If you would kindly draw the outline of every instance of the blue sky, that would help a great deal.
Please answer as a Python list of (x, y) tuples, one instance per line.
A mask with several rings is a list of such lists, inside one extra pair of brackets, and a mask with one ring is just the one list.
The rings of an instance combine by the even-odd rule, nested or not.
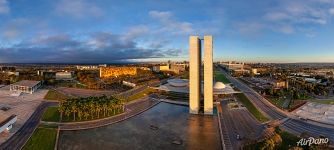
[(121, 61), (169, 60), (183, 60), (188, 58), (188, 35), (214, 35), (214, 54), (215, 60), (236, 60), (250, 62), (334, 62), (334, 0), (268, 0), (264, 1), (250, 0), (159, 0), (126, 1), (122, 0), (98, 0), (94, 1), (86, 0), (0, 0), (0, 63), (17, 62), (93, 63), (109, 63)]

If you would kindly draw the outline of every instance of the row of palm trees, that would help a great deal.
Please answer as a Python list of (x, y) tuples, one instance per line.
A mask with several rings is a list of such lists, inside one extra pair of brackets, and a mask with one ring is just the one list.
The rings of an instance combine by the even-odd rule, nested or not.
[[(110, 97), (103, 95), (104, 96), (96, 97), (90, 97), (82, 98), (84, 97), (76, 98), (70, 98), (64, 101), (61, 101), (58, 110), (60, 112), (60, 116), (62, 120), (72, 121), (89, 120), (97, 119), (117, 114), (124, 112), (124, 100), (111, 96)], [(65, 115), (67, 119), (62, 119), (64, 115)]]

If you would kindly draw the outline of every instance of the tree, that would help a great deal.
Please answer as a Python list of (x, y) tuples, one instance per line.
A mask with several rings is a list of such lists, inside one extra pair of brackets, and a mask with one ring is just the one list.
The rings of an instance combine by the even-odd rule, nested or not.
[(65, 110), (65, 114), (69, 120), (69, 117), (71, 112), (70, 108), (66, 108)]
[(60, 113), (60, 120), (62, 120), (62, 117), (65, 110), (65, 108), (62, 101), (60, 101), (60, 106), (59, 104), (58, 110)]
[(72, 103), (71, 110), (73, 114), (73, 118), (75, 122), (76, 118), (75, 119), (76, 115), (77, 110), (78, 112), (77, 107), (75, 103)]

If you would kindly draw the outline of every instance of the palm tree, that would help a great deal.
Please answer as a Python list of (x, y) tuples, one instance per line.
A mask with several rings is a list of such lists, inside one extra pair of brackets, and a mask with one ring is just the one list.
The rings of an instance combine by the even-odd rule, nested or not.
[(62, 101), (61, 103), (60, 101), (60, 106), (59, 104), (58, 110), (60, 113), (60, 122), (62, 119), (62, 117), (65, 110), (65, 108)]
[(69, 118), (71, 111), (69, 108), (66, 108), (65, 111), (65, 115), (67, 116), (67, 120), (69, 120)]
[(75, 118), (76, 114), (77, 110), (78, 112), (76, 104), (74, 102), (71, 107), (71, 110), (73, 114), (74, 122), (76, 119)]
[(99, 118), (99, 113), (100, 115), (101, 108), (100, 104), (97, 103), (95, 107), (95, 111), (97, 115), (97, 118)]
[(104, 117), (106, 116), (106, 113), (108, 106), (106, 102), (104, 102), (102, 106), (103, 109)]
[(90, 101), (89, 104), (90, 109), (89, 107), (90, 111), (91, 115), (90, 113), (92, 120), (94, 118), (95, 106), (95, 105), (94, 101)]
[(77, 111), (79, 119), (80, 120), (82, 120), (83, 113), (80, 108), (79, 110), (78, 108), (78, 113)]
[(88, 120), (89, 114), (86, 110), (85, 112), (84, 110), (83, 115), (84, 116), (86, 120)]

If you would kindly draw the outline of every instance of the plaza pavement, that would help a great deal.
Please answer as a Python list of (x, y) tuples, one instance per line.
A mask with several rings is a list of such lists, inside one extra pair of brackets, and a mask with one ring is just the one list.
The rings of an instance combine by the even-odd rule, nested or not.
[(0, 133), (0, 145), (3, 143), (16, 133), (25, 123), (30, 117), (39, 105), (43, 100), (44, 97), (48, 90), (44, 90), (38, 89), (35, 93), (31, 94), (26, 94), (22, 93), (21, 95), (17, 97), (13, 96), (10, 95), (14, 93), (13, 91), (9, 91), (9, 87), (7, 86), (5, 87), (0, 88), (0, 107), (9, 107), (10, 109), (6, 111), (0, 110), (0, 114), (7, 116), (13, 115), (13, 114), (17, 115), (17, 119), (16, 123), (13, 124), (13, 128), (8, 132), (10, 133), (6, 132)]
[(294, 111), (293, 112), (295, 115), (305, 119), (308, 119), (324, 123), (330, 124), (334, 126), (334, 105), (325, 104), (321, 104), (313, 102), (309, 102)]

